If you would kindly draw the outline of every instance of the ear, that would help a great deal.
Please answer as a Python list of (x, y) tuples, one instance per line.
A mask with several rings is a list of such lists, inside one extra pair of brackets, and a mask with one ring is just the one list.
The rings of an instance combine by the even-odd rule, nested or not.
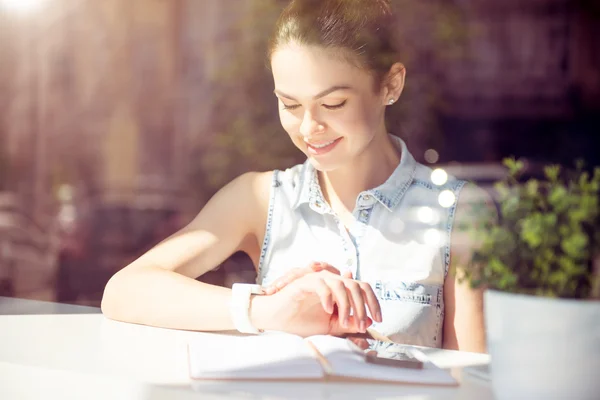
[(406, 69), (402, 63), (393, 64), (384, 80), (382, 89), (383, 97), (382, 102), (387, 106), (395, 103), (399, 98), (401, 94), (404, 87), (405, 80), (406, 74)]

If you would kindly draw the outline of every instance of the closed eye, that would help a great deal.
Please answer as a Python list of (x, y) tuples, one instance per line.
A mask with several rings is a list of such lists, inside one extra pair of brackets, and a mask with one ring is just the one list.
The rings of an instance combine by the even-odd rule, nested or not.
[(323, 104), (323, 107), (330, 110), (335, 110), (340, 109), (345, 106), (346, 102), (346, 100), (344, 100), (344, 101), (340, 103), (335, 105), (331, 105)]
[(283, 104), (283, 110), (294, 110), (300, 107), (300, 105), (299, 104), (291, 105), (287, 105)]

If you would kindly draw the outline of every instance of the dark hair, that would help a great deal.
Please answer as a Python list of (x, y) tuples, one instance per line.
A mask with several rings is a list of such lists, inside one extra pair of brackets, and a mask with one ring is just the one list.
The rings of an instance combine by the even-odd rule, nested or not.
[(291, 43), (297, 43), (303, 45), (310, 45), (339, 50), (341, 56), (374, 74), (376, 84), (380, 84), (392, 65), (397, 61), (392, 38), (392, 11), (388, 0), (292, 0), (289, 5), (285, 8), (277, 21), (269, 46), (269, 59), (279, 46)]

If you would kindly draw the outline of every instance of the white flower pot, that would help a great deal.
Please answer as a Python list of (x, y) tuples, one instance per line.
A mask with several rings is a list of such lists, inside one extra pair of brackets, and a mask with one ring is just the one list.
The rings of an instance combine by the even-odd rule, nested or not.
[(589, 301), (557, 299), (506, 293), (488, 289), (485, 294), (485, 317), (488, 348), (491, 358), (491, 372), (493, 392), (497, 400), (542, 399), (546, 400), (557, 399), (600, 399), (600, 301)]

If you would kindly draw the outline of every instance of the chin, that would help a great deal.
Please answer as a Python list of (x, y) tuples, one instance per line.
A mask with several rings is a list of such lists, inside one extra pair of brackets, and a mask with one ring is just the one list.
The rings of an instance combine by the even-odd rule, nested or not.
[(312, 164), (315, 169), (321, 172), (327, 172), (335, 170), (339, 168), (341, 164), (337, 161), (332, 161), (318, 160), (313, 157), (308, 157), (310, 163)]

